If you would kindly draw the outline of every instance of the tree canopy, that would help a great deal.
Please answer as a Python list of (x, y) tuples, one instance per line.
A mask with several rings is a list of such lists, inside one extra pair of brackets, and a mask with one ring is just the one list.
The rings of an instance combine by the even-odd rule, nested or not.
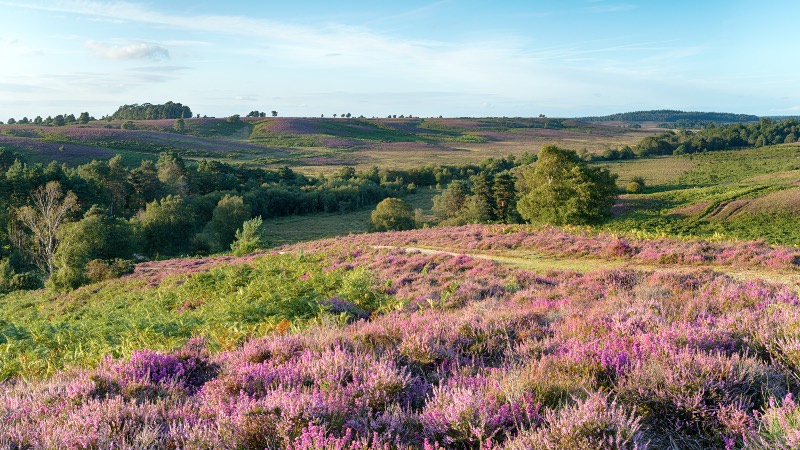
[(191, 118), (193, 113), (190, 108), (179, 103), (169, 101), (164, 104), (156, 105), (150, 103), (126, 105), (120, 106), (116, 112), (111, 117), (116, 120), (145, 120), (168, 119)]
[(543, 146), (538, 155), (537, 163), (522, 173), (527, 190), (518, 202), (518, 210), (523, 219), (532, 223), (547, 223), (556, 225), (597, 223), (609, 215), (617, 190), (615, 183), (616, 175), (612, 175), (607, 169), (591, 167), (573, 151), (552, 146)]
[(386, 198), (379, 203), (371, 214), (370, 227), (371, 231), (384, 231), (407, 230), (415, 228), (414, 211), (410, 204), (399, 198)]

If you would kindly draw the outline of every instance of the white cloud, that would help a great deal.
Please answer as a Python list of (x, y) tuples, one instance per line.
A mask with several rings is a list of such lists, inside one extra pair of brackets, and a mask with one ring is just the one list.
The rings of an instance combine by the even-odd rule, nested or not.
[(115, 60), (136, 60), (145, 59), (150, 60), (169, 59), (169, 53), (167, 49), (158, 45), (150, 43), (132, 43), (120, 46), (106, 44), (91, 40), (85, 42), (85, 46), (93, 52), (97, 56), (101, 58)]

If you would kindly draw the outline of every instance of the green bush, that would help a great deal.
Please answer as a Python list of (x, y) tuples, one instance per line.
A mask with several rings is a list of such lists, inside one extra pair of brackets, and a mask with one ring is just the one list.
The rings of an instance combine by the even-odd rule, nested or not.
[(411, 205), (399, 198), (386, 198), (379, 203), (371, 214), (369, 231), (382, 231), (409, 230), (415, 228), (414, 212)]
[(242, 256), (263, 248), (267, 246), (268, 242), (265, 236), (263, 226), (263, 222), (262, 217), (258, 216), (243, 223), (241, 228), (235, 232), (235, 240), (231, 245), (231, 249), (236, 256)]

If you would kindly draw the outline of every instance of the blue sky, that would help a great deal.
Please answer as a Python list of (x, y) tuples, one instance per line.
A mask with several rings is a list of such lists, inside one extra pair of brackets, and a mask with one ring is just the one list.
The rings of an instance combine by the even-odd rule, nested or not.
[(218, 116), (276, 110), (283, 116), (314, 116), (346, 113), (382, 117), (390, 114), (422, 116), (578, 116), (663, 108), (775, 115), (800, 115), (799, 58), (794, 30), (800, 8), (797, 1), (616, 1), (612, 0), (514, 1), (459, 0), (383, 2), (371, 1), (196, 1), (188, 2), (0, 1), (0, 120), (88, 111), (96, 117), (112, 113), (120, 104), (174, 101), (189, 105), (196, 113)]

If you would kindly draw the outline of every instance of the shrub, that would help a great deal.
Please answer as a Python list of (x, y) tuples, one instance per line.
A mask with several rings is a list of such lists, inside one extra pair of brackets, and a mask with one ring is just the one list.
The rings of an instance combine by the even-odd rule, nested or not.
[(643, 187), (642, 184), (639, 183), (635, 181), (630, 181), (626, 186), (626, 192), (631, 194), (635, 194), (640, 193)]
[(593, 393), (585, 400), (579, 401), (573, 406), (547, 412), (545, 419), (546, 426), (534, 431), (524, 432), (505, 447), (510, 450), (537, 449), (562, 450), (601, 449), (608, 450), (643, 449), (648, 446), (642, 434), (640, 420), (636, 415), (601, 393)]
[(105, 260), (99, 259), (95, 259), (90, 261), (86, 264), (85, 273), (86, 278), (92, 283), (110, 279), (118, 278), (122, 276), (133, 272), (134, 266), (132, 261), (121, 259)]
[(415, 220), (413, 208), (406, 202), (398, 198), (386, 198), (377, 205), (375, 210), (371, 213), (370, 224), (370, 231), (392, 231), (409, 230), (415, 228)]
[(253, 252), (259, 249), (263, 248), (268, 244), (264, 234), (262, 217), (258, 216), (243, 223), (241, 228), (235, 232), (235, 240), (231, 245), (231, 249), (236, 256), (242, 256)]

